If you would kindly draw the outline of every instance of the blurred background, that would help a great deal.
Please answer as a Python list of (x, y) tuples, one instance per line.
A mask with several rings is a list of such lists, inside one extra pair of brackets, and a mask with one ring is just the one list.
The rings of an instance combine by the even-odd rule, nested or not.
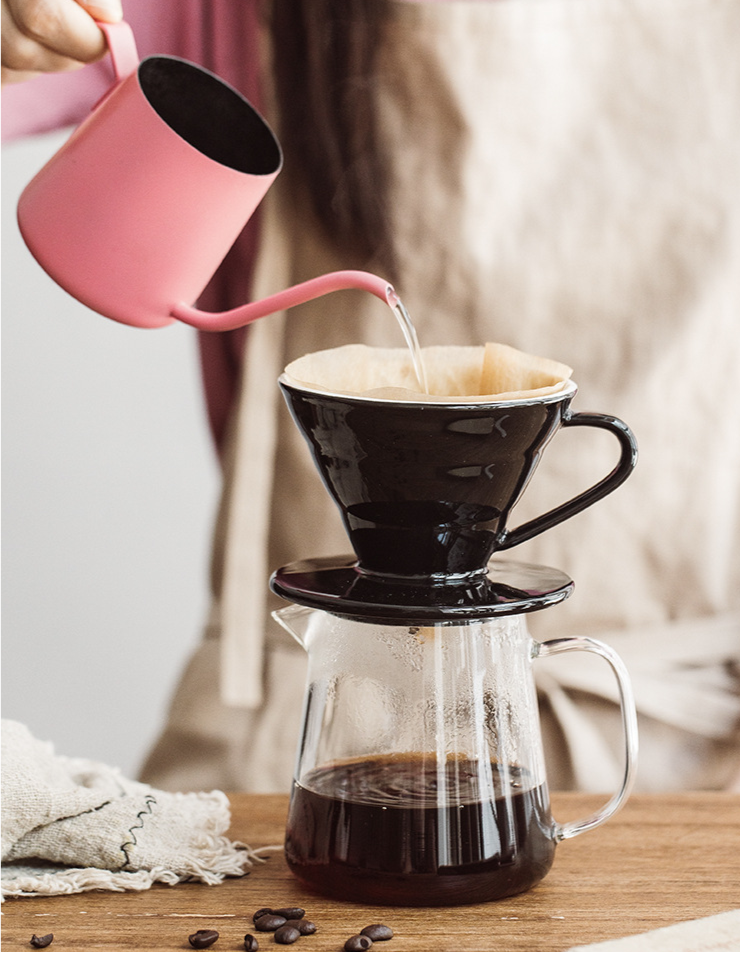
[(133, 776), (161, 724), (177, 677), (199, 634), (207, 609), (210, 539), (220, 479), (202, 400), (196, 332), (180, 325), (157, 330), (137, 330), (105, 319), (76, 302), (51, 281), (27, 252), (16, 226), (15, 207), (23, 187), (69, 135), (67, 131), (2, 147), (2, 447), (3, 483), (2, 506), (2, 714), (25, 723), (37, 738), (52, 740), (58, 753), (102, 760)]

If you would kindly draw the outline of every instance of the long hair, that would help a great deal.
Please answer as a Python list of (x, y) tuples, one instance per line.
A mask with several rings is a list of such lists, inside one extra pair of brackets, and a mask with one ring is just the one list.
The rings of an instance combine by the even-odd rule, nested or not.
[(379, 143), (376, 92), (377, 55), (389, 9), (388, 0), (272, 0), (270, 25), (274, 54), (275, 88), (280, 118), (279, 133), (284, 150), (287, 179), (300, 185), (329, 240), (362, 263), (371, 261), (382, 268), (392, 282), (395, 277), (393, 246), (388, 217), (387, 184), (387, 164)]

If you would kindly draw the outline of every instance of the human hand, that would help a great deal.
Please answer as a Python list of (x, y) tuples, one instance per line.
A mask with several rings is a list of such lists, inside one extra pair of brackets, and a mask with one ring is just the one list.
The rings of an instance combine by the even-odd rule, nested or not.
[(107, 50), (105, 39), (95, 20), (114, 23), (122, 19), (120, 0), (2, 0), (2, 83), (21, 82), (42, 73), (73, 70), (103, 57)]

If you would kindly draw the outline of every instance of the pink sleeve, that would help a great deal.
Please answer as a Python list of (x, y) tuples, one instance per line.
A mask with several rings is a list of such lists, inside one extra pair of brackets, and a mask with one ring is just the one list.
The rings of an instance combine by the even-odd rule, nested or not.
[[(123, 0), (124, 15), (134, 31), (140, 58), (156, 54), (176, 55), (206, 66), (242, 91), (255, 105), (259, 106), (259, 57), (257, 36), (259, 32), (259, 0)], [(110, 85), (113, 75), (107, 56), (103, 61), (71, 73), (42, 76), (28, 82), (4, 86), (2, 94), (2, 140), (6, 141), (79, 123)]]
[(44, 75), (29, 81), (4, 87), (2, 93), (2, 141), (7, 142), (17, 138), (78, 124), (111, 83), (112, 74), (108, 63), (104, 61), (70, 73)]

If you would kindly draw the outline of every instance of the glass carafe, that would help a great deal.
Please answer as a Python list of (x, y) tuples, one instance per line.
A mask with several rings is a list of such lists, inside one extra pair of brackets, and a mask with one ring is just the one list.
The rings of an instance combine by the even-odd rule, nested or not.
[[(285, 844), (287, 863), (297, 876), (325, 895), (356, 901), (404, 905), (448, 905), (485, 901), (525, 891), (543, 878), (551, 866), (557, 842), (601, 824), (621, 806), (631, 786), (636, 754), (636, 718), (628, 677), (619, 657), (606, 645), (586, 637), (571, 637), (540, 643), (530, 638), (523, 613), (455, 623), (402, 626), (344, 618), (319, 610), (292, 605), (274, 614), (308, 651), (308, 676), (303, 727), (298, 750)], [(593, 816), (563, 825), (551, 817), (532, 665), (535, 658), (574, 649), (596, 652), (611, 664), (619, 685), (625, 739), (625, 772), (620, 790)]]

